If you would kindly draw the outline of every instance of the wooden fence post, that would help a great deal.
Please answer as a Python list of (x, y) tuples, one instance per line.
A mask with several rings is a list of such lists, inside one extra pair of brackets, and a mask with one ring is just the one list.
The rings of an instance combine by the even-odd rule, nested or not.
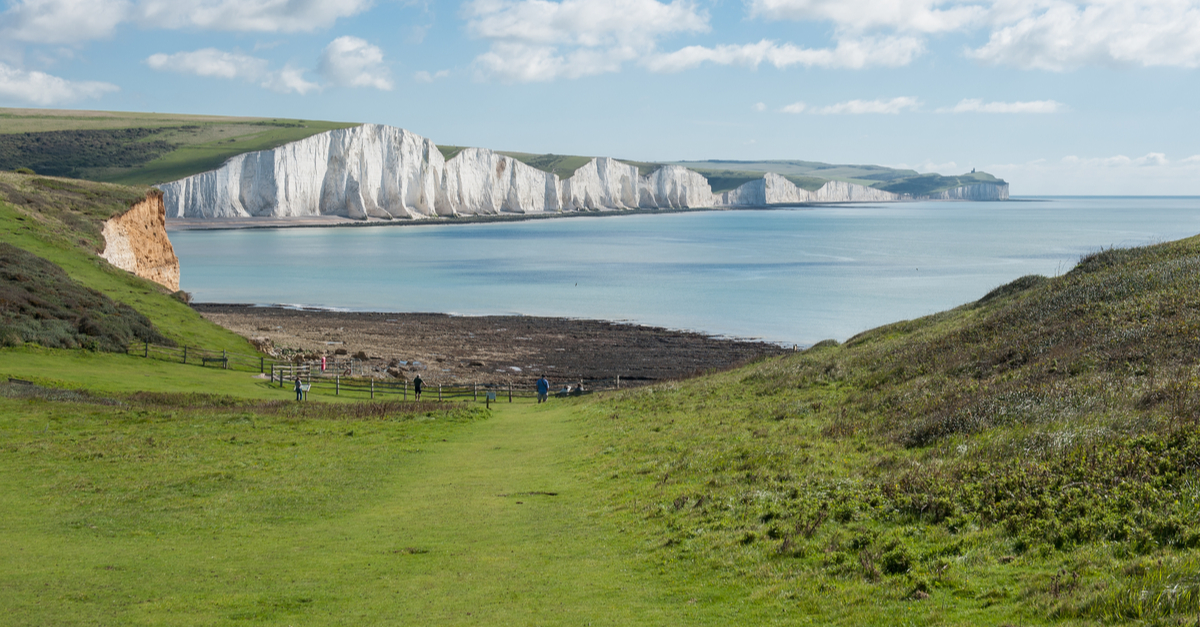
[(473, 383), (473, 400), (476, 401), (478, 400), (478, 387), (477, 383)]
[(616, 380), (616, 387), (619, 391), (620, 387), (620, 375), (617, 375)]
[(407, 402), (407, 395), (408, 383), (407, 379), (405, 379), (404, 384), (404, 393), (403, 400)]
[(511, 380), (508, 385), (508, 399), (511, 404), (512, 402), (512, 385)]
[(264, 372), (265, 370), (264, 365), (265, 361), (263, 356), (260, 355), (260, 374)]
[(439, 382), (438, 389), (438, 397), (440, 403), (443, 400), (442, 397), (442, 386)]
[(374, 378), (370, 379), (370, 398), (374, 400), (375, 390), (375, 383)]
[(183, 348), (183, 363), (186, 364), (187, 362), (187, 348), (186, 344)]
[(147, 340), (144, 346), (144, 358), (148, 358), (148, 348), (149, 344)]
[(339, 396), (340, 394), (340, 375), (335, 375), (335, 396)]
[(222, 351), (222, 355), (223, 369), (228, 369), (228, 359), (227, 352), (224, 348)]

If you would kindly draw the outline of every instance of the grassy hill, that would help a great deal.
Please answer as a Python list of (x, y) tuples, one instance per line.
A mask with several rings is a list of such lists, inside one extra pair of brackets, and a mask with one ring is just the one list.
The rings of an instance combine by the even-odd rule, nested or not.
[(593, 444), (598, 476), (612, 477), (613, 508), (637, 510), (645, 520), (644, 539), (668, 563), (701, 561), (720, 573), (746, 581), (755, 599), (789, 598), (820, 622), (854, 623), (869, 611), (910, 612), (944, 624), (1012, 624), (1140, 620), (1147, 624), (1193, 624), (1200, 603), (1200, 375), (1200, 237), (1151, 247), (1098, 252), (1061, 278), (1023, 277), (953, 311), (870, 330), (839, 346), (835, 342), (729, 373), (624, 394), (589, 407), (591, 424), (604, 434)]
[(358, 124), (320, 121), (140, 113), (0, 108), (0, 171), (27, 167), (39, 174), (135, 185), (148, 185), (175, 180), (219, 167), (227, 158), (246, 152), (269, 149), (332, 129), (352, 127)]

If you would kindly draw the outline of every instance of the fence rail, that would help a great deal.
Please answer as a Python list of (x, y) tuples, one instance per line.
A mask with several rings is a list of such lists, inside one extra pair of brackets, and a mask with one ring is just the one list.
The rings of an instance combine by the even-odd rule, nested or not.
[[(267, 375), (270, 384), (283, 387), (298, 378), (310, 389), (354, 398), (416, 400), (412, 382), (402, 379), (384, 379), (368, 376), (368, 365), (359, 360), (335, 357), (301, 362), (286, 361), (261, 355), (184, 346), (172, 347), (148, 343), (127, 346), (126, 354), (165, 361)], [(495, 394), (495, 400), (512, 402), (514, 398), (536, 398), (533, 381), (522, 381), (513, 383), (457, 383), (451, 384), (425, 383), (421, 400), (466, 400), (487, 402), (489, 392)], [(585, 390), (619, 389), (623, 384), (618, 376), (610, 379), (569, 378), (573, 386), (583, 382)], [(550, 393), (557, 396), (574, 395), (561, 390)]]

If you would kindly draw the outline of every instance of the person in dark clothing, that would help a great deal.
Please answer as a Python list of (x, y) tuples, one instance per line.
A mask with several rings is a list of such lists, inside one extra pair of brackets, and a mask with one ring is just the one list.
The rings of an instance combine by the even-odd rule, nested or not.
[(301, 378), (297, 376), (294, 383), (294, 388), (296, 395), (296, 401), (303, 401), (303, 391), (302, 387)]
[(548, 398), (548, 394), (550, 385), (547, 379), (543, 376), (537, 380), (536, 386), (538, 403), (544, 403)]
[(414, 396), (415, 400), (420, 400), (422, 390), (424, 386), (424, 382), (419, 374), (414, 377), (413, 381), (414, 391)]

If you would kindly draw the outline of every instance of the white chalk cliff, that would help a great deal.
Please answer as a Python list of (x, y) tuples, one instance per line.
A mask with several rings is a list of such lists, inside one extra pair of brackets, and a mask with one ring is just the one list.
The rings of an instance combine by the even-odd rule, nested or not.
[[(637, 167), (609, 158), (594, 158), (565, 179), (484, 148), (466, 148), (447, 162), (433, 141), (399, 128), (370, 124), (323, 133), (270, 150), (247, 153), (230, 158), (218, 169), (161, 185), (168, 218), (216, 218), (342, 216), (350, 218), (418, 218), (481, 215), (755, 206), (819, 202), (866, 202), (902, 200), (906, 197), (859, 185), (831, 180), (813, 193), (800, 188), (775, 173), (715, 196), (705, 176), (683, 167), (667, 165), (641, 177)], [(1007, 199), (1007, 186), (975, 185), (946, 192), (934, 197), (950, 199)]]

